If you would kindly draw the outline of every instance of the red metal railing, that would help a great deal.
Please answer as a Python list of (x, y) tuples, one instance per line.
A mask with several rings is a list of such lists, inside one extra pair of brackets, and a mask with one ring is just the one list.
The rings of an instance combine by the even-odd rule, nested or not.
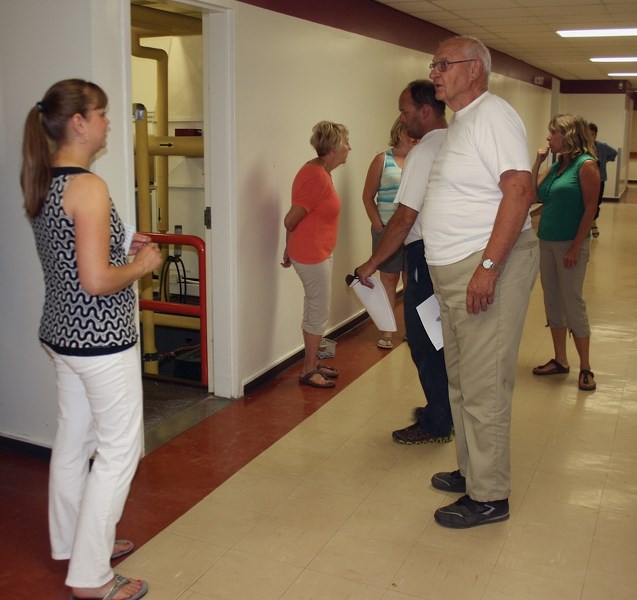
[(141, 310), (150, 310), (159, 313), (198, 317), (200, 321), (201, 365), (201, 382), (204, 387), (208, 385), (207, 329), (206, 298), (205, 242), (197, 236), (176, 234), (144, 233), (150, 237), (153, 242), (160, 244), (178, 244), (191, 246), (196, 249), (198, 257), (199, 279), (199, 305), (191, 305), (165, 301), (150, 300), (140, 298), (139, 304)]

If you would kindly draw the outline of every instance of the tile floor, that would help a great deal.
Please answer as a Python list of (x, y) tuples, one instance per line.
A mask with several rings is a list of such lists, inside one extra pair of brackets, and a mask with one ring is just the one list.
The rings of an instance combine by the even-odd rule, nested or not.
[[(540, 284), (534, 290), (519, 356), (512, 431), (513, 483), (510, 521), (463, 531), (443, 529), (432, 520), (433, 510), (457, 497), (436, 491), (428, 484), (432, 472), (456, 468), (454, 444), (406, 447), (391, 442), (391, 430), (409, 424), (411, 411), (423, 396), (405, 343), (387, 353), (373, 348), (374, 330), (369, 326), (339, 342), (335, 361), (344, 372), (334, 394), (297, 386), (295, 368), (149, 454), (142, 461), (118, 533), (135, 539), (141, 546), (116, 567), (121, 574), (149, 580), (151, 600), (418, 600), (625, 600), (637, 598), (637, 241), (637, 205), (624, 203), (603, 205), (599, 238), (593, 241), (585, 293), (593, 331), (591, 356), (599, 388), (592, 394), (577, 389), (577, 360), (572, 344), (570, 375), (535, 378), (530, 369), (552, 357), (550, 334), (545, 328)], [(62, 582), (65, 565), (49, 560), (46, 533), (46, 463), (0, 452), (0, 534), (4, 569), (0, 570), (0, 596), (10, 598), (67, 598)]]

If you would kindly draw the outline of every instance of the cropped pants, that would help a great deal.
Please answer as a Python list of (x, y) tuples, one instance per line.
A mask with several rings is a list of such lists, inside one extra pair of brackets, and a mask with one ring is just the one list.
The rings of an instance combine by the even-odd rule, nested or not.
[(590, 250), (590, 240), (586, 239), (582, 245), (577, 264), (571, 268), (565, 268), (564, 263), (564, 258), (572, 245), (572, 241), (548, 241), (540, 240), (540, 273), (544, 296), (545, 310), (549, 327), (554, 328), (569, 328), (575, 337), (580, 338), (589, 337), (591, 332), (583, 292), (584, 282)]
[[(70, 559), (66, 583), (70, 587), (101, 587), (114, 577), (110, 563), (115, 537), (116, 524), (120, 519), (130, 486), (142, 452), (143, 417), (141, 373), (138, 347), (133, 347), (118, 353), (93, 357), (60, 355), (45, 346), (55, 365), (58, 402), (57, 431), (51, 458), (49, 486), (49, 528), (53, 559)], [(93, 463), (89, 471), (89, 461), (92, 457)]]
[(329, 318), (333, 261), (333, 255), (319, 263), (311, 264), (301, 263), (291, 259), (292, 265), (300, 278), (304, 288), (304, 301), (302, 330), (310, 334), (322, 336), (327, 325)]

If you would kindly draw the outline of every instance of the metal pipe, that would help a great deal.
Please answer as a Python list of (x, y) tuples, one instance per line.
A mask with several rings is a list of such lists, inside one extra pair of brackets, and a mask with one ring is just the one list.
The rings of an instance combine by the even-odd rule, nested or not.
[[(140, 45), (139, 35), (132, 35), (132, 56), (156, 61), (157, 91), (156, 118), (156, 136), (168, 136), (168, 54), (163, 50)], [(168, 189), (168, 156), (156, 156), (156, 181), (157, 230), (162, 233), (166, 233), (169, 228)]]
[[(134, 107), (135, 139), (135, 175), (137, 187), (137, 214), (138, 228), (142, 231), (152, 231), (151, 221), (150, 178), (148, 155), (148, 142), (147, 113), (143, 104), (137, 103)], [(159, 374), (159, 367), (155, 335), (155, 324), (152, 311), (142, 309), (141, 314), (142, 342), (143, 356), (144, 358), (143, 367), (144, 373)], [(152, 274), (148, 274), (141, 279), (139, 286), (141, 300), (153, 300), (153, 292)]]
[(154, 317), (155, 325), (162, 326), (194, 330), (200, 330), (200, 318), (179, 315), (165, 314), (154, 312)]
[(156, 156), (171, 156), (200, 157), (204, 157), (204, 145), (203, 138), (199, 136), (149, 136), (148, 141), (148, 150), (151, 155)]
[(199, 305), (191, 305), (151, 300), (140, 300), (140, 308), (147, 309), (173, 314), (198, 317), (200, 321), (201, 372), (201, 382), (203, 386), (208, 386), (208, 356), (207, 333), (207, 300), (206, 291), (205, 244), (203, 240), (197, 236), (187, 235), (148, 233), (152, 241), (161, 244), (179, 244), (192, 246), (197, 250), (199, 275)]

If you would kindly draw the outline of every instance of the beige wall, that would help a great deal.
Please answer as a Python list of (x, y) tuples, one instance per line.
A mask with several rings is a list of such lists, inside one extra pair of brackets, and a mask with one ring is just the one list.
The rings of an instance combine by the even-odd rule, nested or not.
[[(360, 306), (343, 282), (346, 274), (370, 255), (369, 223), (362, 205), (361, 196), (366, 172), (374, 154), (385, 149), (391, 124), (398, 114), (397, 101), (399, 93), (410, 80), (427, 76), (431, 56), (375, 40), (243, 5), (238, 11), (237, 60), (237, 98), (238, 240), (240, 335), (242, 342), (240, 362), (244, 381), (248, 381), (301, 347), (302, 288), (295, 273), (279, 266), (284, 244), (283, 216), (289, 207), (291, 183), (300, 165), (314, 155), (308, 142), (313, 124), (323, 118), (344, 123), (349, 127), (352, 149), (347, 164), (332, 173), (343, 204), (338, 243), (335, 251), (331, 315), (328, 330), (338, 327), (360, 311)], [(494, 75), (493, 88), (514, 103), (534, 132), (537, 123), (549, 121), (550, 92), (539, 87)], [(537, 141), (530, 141), (529, 148), (536, 148)]]
[(627, 110), (626, 96), (622, 94), (562, 94), (560, 98), (560, 112), (579, 114), (588, 121), (596, 123), (598, 127), (598, 139), (621, 151), (621, 157), (615, 162), (607, 163), (607, 181), (604, 192), (605, 197), (619, 197), (626, 188), (629, 153), (626, 147), (626, 132), (630, 130), (630, 118), (632, 110)]

